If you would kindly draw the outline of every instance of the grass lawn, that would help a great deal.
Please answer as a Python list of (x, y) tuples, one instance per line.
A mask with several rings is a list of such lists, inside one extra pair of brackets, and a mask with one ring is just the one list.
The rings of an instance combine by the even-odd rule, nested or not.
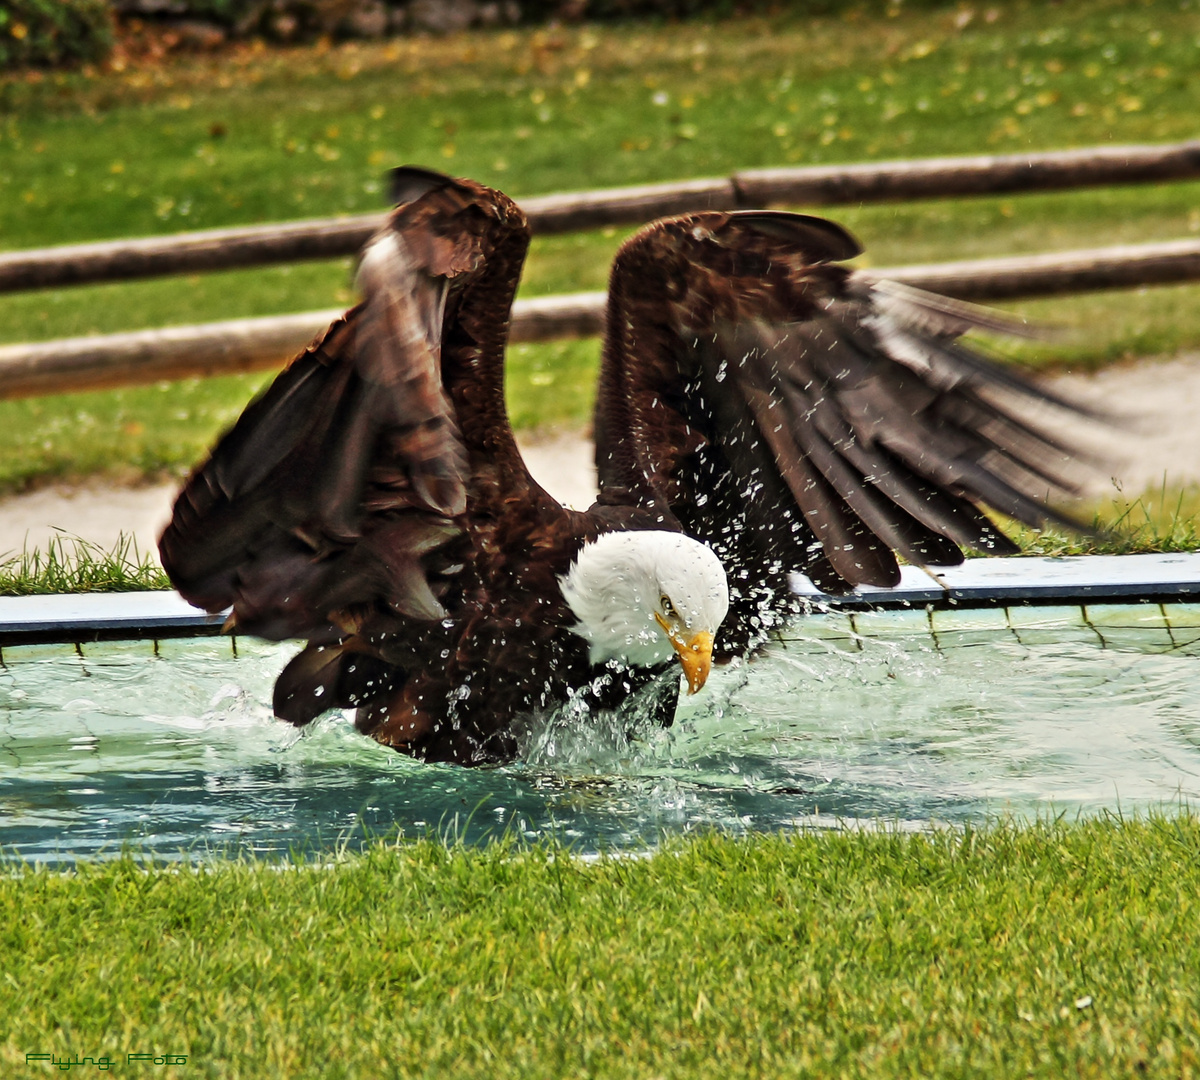
[[(1107, 1), (946, 10), (809, 20), (773, 19), (469, 33), (448, 38), (270, 51), (244, 46), (221, 55), (98, 73), (9, 76), (0, 85), (0, 246), (11, 248), (370, 210), (380, 205), (380, 174), (392, 164), (417, 162), (495, 183), (516, 195), (723, 174), (739, 168), (1191, 138), (1200, 101), (1200, 8), (1177, 0)], [(1200, 183), (838, 209), (832, 212), (865, 239), (871, 263), (882, 265), (1188, 236), (1200, 231)], [(263, 377), (247, 377), (0, 404), (0, 491), (48, 478), (106, 472), (117, 477), (185, 469), (240, 408)], [(332, 306), (350, 301), (348, 260), (0, 297), (0, 341), (20, 341)], [(1069, 328), (1065, 340), (1013, 352), (1020, 363), (1082, 366), (1200, 346), (1200, 287), (1189, 286), (1022, 305), (1021, 309)], [(509, 386), (514, 420), (522, 428), (586, 423), (598, 351), (595, 341), (514, 348)], [(523, 288), (525, 296), (603, 287), (609, 259), (626, 232), (608, 230), (537, 241)]]
[(1136, 822), (1100, 821), (907, 835), (883, 832), (692, 838), (671, 843), (650, 858), (584, 863), (546, 848), (464, 850), (430, 842), (379, 847), (321, 868), (220, 862), (197, 868), (144, 868), (128, 858), (63, 874), (27, 871), (0, 878), (0, 1012), (6, 1019), (0, 1054), (10, 1075), (50, 1074), (51, 1065), (25, 1066), (26, 1053), (110, 1057), (122, 1072), (158, 1073), (125, 1065), (126, 1053), (187, 1055), (186, 1075), (232, 1077), (466, 1077), (1115, 1076), (1190, 1077), (1200, 1069), (1200, 821), (1185, 814)]

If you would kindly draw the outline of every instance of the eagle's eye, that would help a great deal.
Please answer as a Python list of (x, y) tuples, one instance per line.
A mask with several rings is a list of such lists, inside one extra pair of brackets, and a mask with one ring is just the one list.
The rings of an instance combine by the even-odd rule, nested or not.
[(672, 616), (676, 612), (670, 598), (664, 594), (660, 597), (660, 604), (662, 612), (667, 616)]

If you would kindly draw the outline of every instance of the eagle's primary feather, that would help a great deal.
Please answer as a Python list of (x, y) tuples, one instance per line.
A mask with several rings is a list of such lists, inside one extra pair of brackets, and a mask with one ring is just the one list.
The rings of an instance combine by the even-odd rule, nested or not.
[[(655, 222), (623, 245), (613, 265), (595, 423), (600, 496), (587, 513), (564, 509), (531, 478), (517, 450), (503, 401), (503, 363), (510, 311), (530, 235), (524, 215), (508, 197), (473, 182), (410, 168), (396, 175), (397, 210), (365, 250), (358, 277), (364, 299), (291, 364), (244, 414), (187, 482), (159, 544), (164, 567), (187, 600), (212, 612), (232, 607), (231, 623), (241, 632), (309, 641), (278, 678), (274, 704), (277, 715), (302, 725), (330, 707), (356, 707), (358, 728), (381, 742), (426, 759), (476, 764), (516, 754), (522, 718), (582, 696), (600, 708), (616, 706), (654, 680), (677, 652), (693, 690), (702, 684), (719, 626), (718, 653), (746, 649), (789, 604), (788, 573), (800, 569), (828, 590), (898, 582), (897, 553), (914, 564), (957, 564), (963, 547), (1008, 553), (1014, 546), (980, 509), (982, 503), (1027, 524), (1060, 519), (1046, 501), (1071, 490), (1068, 452), (1029, 406), (1067, 406), (968, 349), (958, 338), (971, 328), (1007, 329), (1005, 317), (893, 284), (865, 282), (837, 264), (860, 253), (857, 241), (833, 222), (782, 212), (704, 212)], [(659, 720), (670, 723), (675, 697), (658, 695)]]

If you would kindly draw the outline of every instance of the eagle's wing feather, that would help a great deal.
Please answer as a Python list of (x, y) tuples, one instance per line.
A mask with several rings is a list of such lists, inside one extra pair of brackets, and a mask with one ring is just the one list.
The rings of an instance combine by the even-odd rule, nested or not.
[(632, 238), (618, 254), (610, 285), (608, 332), (595, 420), (602, 503), (632, 502), (657, 507), (718, 549), (735, 580), (744, 569), (750, 581), (804, 568), (825, 588), (898, 582), (896, 554), (920, 565), (959, 563), (963, 546), (1001, 554), (1015, 547), (979, 508), (983, 504), (1032, 526), (1063, 519), (1047, 501), (1074, 491), (1068, 453), (1053, 435), (1046, 410), (1072, 407), (972, 351), (957, 339), (970, 328), (1011, 332), (1022, 328), (1003, 315), (889, 282), (870, 282), (834, 264), (861, 251), (853, 238), (833, 224), (797, 214), (750, 212), (697, 214), (656, 223)]
[[(471, 487), (470, 455), (454, 396), (503, 409), (501, 373), (462, 368), (449, 375), (442, 370), (442, 341), (448, 308), (486, 267), (495, 233), (488, 209), (515, 207), (488, 190), (413, 170), (408, 195), (418, 200), (400, 208), (365, 250), (358, 276), (364, 300), (294, 361), (246, 411), (184, 486), (159, 545), (164, 566), (186, 600), (214, 612), (232, 605), (236, 626), (265, 637), (334, 640), (381, 612), (409, 620), (432, 620), (446, 615), (440, 599), (446, 585), (427, 556), (461, 535)], [(517, 267), (528, 237), (522, 218), (502, 236), (513, 232)], [(506, 474), (521, 476), (518, 457)]]

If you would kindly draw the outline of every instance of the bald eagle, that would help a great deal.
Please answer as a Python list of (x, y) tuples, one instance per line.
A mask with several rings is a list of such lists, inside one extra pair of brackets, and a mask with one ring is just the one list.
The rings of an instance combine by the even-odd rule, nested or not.
[(701, 689), (715, 657), (748, 650), (790, 609), (789, 573), (801, 570), (826, 591), (899, 582), (896, 554), (920, 566), (957, 564), (963, 547), (1008, 554), (1016, 547), (980, 510), (980, 503), (1033, 526), (1058, 517), (1046, 501), (1069, 490), (1066, 449), (1026, 407), (1056, 399), (967, 349), (958, 339), (969, 329), (1011, 330), (1006, 317), (892, 283), (867, 281), (837, 264), (862, 251), (845, 229), (819, 218), (775, 211), (703, 212), (656, 221), (622, 245), (612, 268), (594, 427), (600, 496), (586, 513), (563, 508), (533, 480), (518, 452), (504, 406), (503, 366), (510, 311), (529, 241), (528, 221), (509, 197), (472, 181), (407, 167), (394, 173), (395, 212), (364, 249), (357, 277), (363, 300), (290, 364), (245, 412), (185, 484), (160, 543), (162, 563), (183, 597), (212, 613), (230, 608), (229, 628), (271, 639), (308, 639), (274, 685), (274, 713), (299, 727), (332, 708), (354, 708), (360, 732), (421, 759), (474, 764), (507, 760), (518, 754), (524, 724), (569, 702), (604, 711), (639, 701), (663, 725), (673, 718), (682, 674), (691, 692)]

